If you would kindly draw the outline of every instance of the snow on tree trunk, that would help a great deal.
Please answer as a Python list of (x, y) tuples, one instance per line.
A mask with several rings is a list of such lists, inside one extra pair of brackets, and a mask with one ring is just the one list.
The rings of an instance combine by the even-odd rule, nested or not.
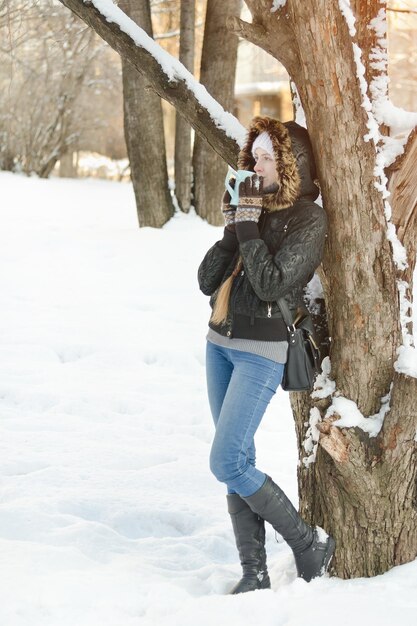
[[(175, 192), (179, 207), (183, 211), (188, 213), (190, 208), (192, 177), (191, 146), (191, 128), (189, 123), (178, 113), (176, 113), (175, 142)], [(181, 0), (180, 33), (180, 45), (179, 60), (192, 74), (194, 69), (194, 52), (195, 8), (195, 0)]]
[[(146, 79), (132, 66), (128, 60), (122, 57), (124, 124), (125, 137), (131, 172), (131, 177), (135, 195), (139, 226), (160, 227), (170, 219), (174, 211), (168, 185), (165, 143), (161, 100), (158, 95), (148, 89)], [(120, 7), (152, 37), (152, 27), (149, 0), (134, 2), (130, 0), (121, 0)]]

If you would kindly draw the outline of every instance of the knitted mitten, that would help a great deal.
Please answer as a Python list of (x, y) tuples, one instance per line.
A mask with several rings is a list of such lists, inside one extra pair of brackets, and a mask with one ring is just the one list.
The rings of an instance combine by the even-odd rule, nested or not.
[(263, 179), (255, 174), (240, 182), (239, 189), (239, 200), (235, 217), (235, 222), (253, 221), (258, 222), (262, 209)]

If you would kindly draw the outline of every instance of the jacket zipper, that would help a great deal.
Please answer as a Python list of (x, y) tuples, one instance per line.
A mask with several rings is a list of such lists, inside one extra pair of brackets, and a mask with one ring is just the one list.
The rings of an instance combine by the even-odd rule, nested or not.
[[(231, 301), (231, 322), (229, 330), (227, 334), (229, 337), (232, 335), (234, 316), (234, 299), (232, 304)], [(240, 278), (239, 282), (236, 287), (234, 294), (234, 298), (236, 297), (236, 294), (242, 283), (244, 279), (244, 270), (242, 269), (240, 273)], [(265, 226), (266, 216), (262, 210), (262, 217), (263, 217), (261, 226), (260, 231), (261, 235), (263, 231)], [(268, 315), (269, 319), (272, 315), (271, 313), (272, 307), (272, 303), (268, 302)], [(252, 324), (252, 315), (254, 318), (254, 310), (251, 314), (251, 326)]]

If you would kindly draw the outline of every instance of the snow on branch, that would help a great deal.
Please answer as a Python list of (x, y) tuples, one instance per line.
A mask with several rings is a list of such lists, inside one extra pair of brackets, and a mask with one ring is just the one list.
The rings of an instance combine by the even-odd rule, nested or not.
[(235, 163), (239, 147), (243, 145), (247, 131), (235, 117), (221, 106), (180, 62), (161, 47), (111, 0), (60, 0), (64, 5), (75, 13), (89, 25), (120, 54), (128, 59), (148, 80), (152, 88), (163, 98), (172, 104), (176, 109), (210, 144), (229, 164)]
[(116, 23), (120, 29), (131, 37), (135, 44), (149, 52), (158, 63), (170, 82), (184, 81), (196, 98), (208, 111), (218, 127), (223, 129), (229, 137), (233, 138), (237, 143), (241, 143), (246, 132), (244, 128), (233, 115), (225, 111), (221, 106), (180, 62), (161, 47), (140, 27), (110, 0), (86, 0), (84, 2), (93, 4), (101, 14), (105, 17), (107, 21)]

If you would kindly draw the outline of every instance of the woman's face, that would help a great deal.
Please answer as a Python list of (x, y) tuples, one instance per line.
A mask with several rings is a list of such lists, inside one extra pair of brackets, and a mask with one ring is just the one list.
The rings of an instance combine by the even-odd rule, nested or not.
[(262, 176), (264, 180), (264, 187), (267, 187), (278, 181), (278, 174), (276, 170), (275, 161), (274, 157), (262, 148), (257, 148), (255, 152), (255, 162), (254, 171), (258, 176)]

